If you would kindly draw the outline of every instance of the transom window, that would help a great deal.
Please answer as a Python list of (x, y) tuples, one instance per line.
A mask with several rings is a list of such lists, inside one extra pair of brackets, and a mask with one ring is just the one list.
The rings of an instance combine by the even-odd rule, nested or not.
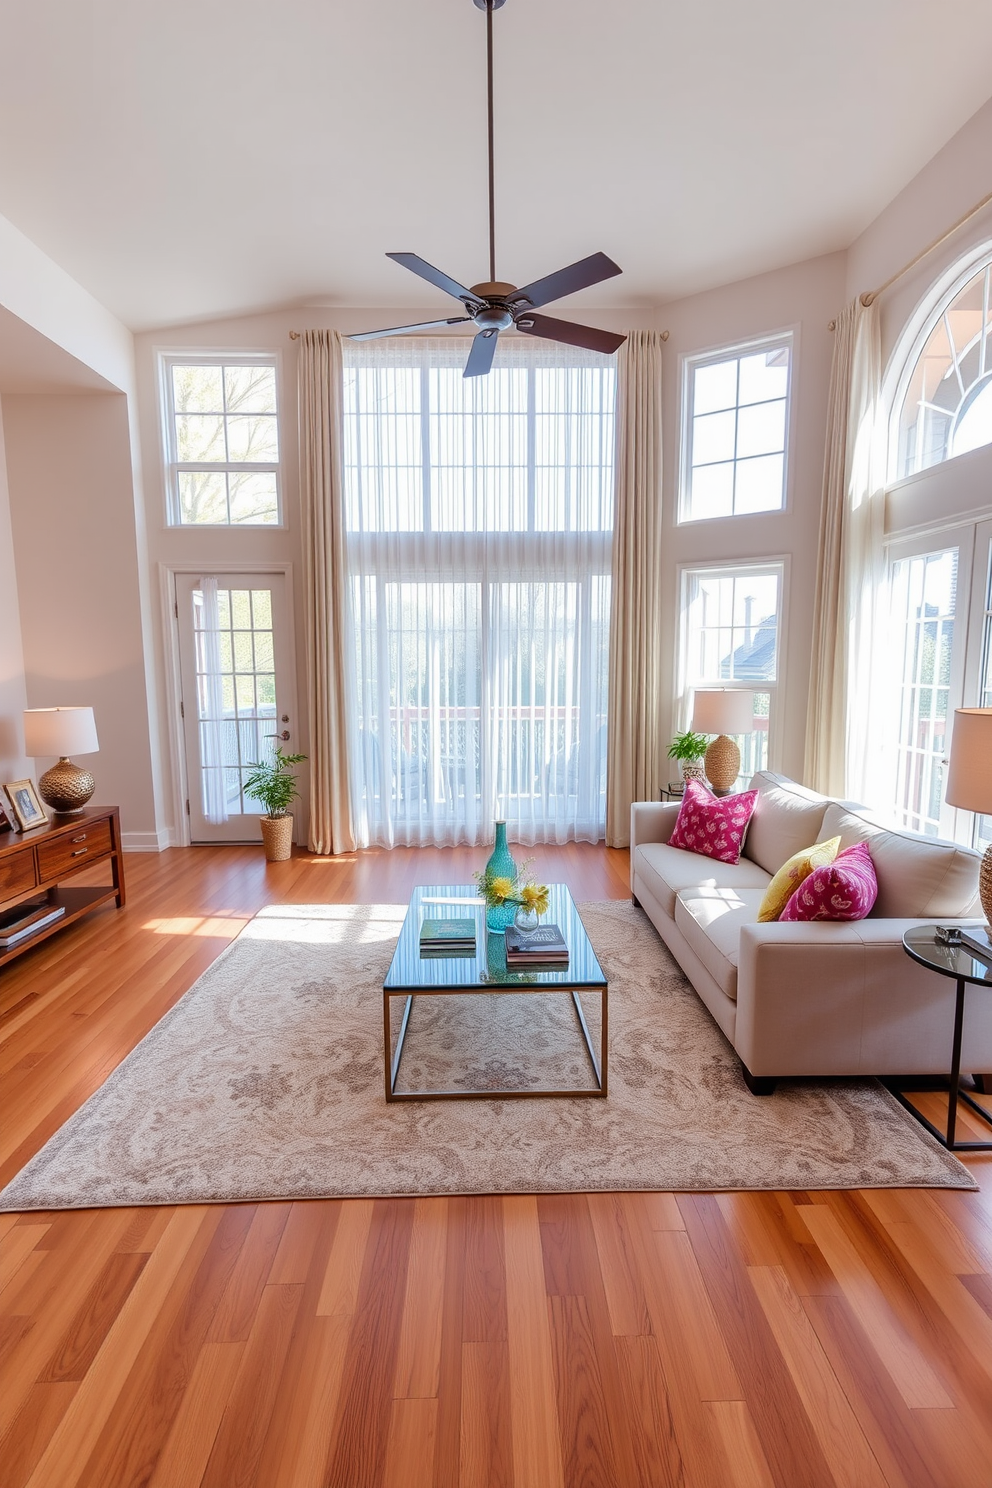
[(905, 477), (992, 442), (992, 262), (987, 261), (937, 312), (911, 372), (899, 412), (897, 475)]
[(280, 522), (278, 410), (275, 361), (271, 358), (236, 359), (170, 358), (166, 360), (167, 427), (169, 447), (169, 521), (176, 525), (272, 525)]
[(685, 360), (683, 470), (680, 521), (694, 521), (782, 509), (785, 501), (792, 337), (788, 335)]
[(691, 720), (692, 694), (697, 688), (734, 687), (753, 691), (754, 730), (738, 738), (742, 761), (739, 784), (768, 765), (768, 738), (778, 680), (783, 568), (779, 563), (756, 566), (693, 568), (683, 570), (680, 633), (682, 706), (686, 725)]

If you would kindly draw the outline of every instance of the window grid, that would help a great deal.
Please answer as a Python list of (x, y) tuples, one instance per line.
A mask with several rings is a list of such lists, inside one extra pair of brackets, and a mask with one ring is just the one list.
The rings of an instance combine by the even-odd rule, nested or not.
[[(216, 643), (219, 653), (221, 688), (218, 696), (211, 685), (211, 622), (201, 589), (193, 592), (194, 637), (196, 650), (198, 715), (201, 737), (200, 759), (205, 761), (213, 757), (203, 731), (220, 722), (222, 726), (221, 760), (216, 768), (223, 776), (223, 794), (229, 814), (262, 814), (262, 805), (244, 795), (244, 779), (255, 764), (273, 759), (276, 712), (275, 669), (271, 590), (217, 589)], [(201, 781), (206, 811), (209, 765), (203, 765)], [(221, 704), (221, 719), (214, 718), (214, 696)]]
[(681, 629), (682, 678), (682, 706), (685, 727), (691, 724), (691, 695), (698, 688), (736, 685), (753, 693), (755, 727), (750, 733), (735, 737), (741, 752), (741, 769), (733, 789), (742, 789), (755, 772), (766, 768), (778, 678), (778, 658), (784, 570), (781, 564), (683, 570)]
[(892, 613), (899, 671), (898, 696), (898, 738), (896, 756), (896, 809), (899, 822), (912, 830), (935, 836), (940, 834), (957, 584), (958, 549), (948, 549), (895, 561), (891, 573)]
[(679, 520), (685, 522), (779, 510), (785, 505), (792, 356), (792, 335), (686, 359), (684, 385), (683, 473)]
[(275, 359), (173, 357), (165, 360), (170, 497), (169, 520), (171, 525), (272, 525), (280, 522), (278, 414)]

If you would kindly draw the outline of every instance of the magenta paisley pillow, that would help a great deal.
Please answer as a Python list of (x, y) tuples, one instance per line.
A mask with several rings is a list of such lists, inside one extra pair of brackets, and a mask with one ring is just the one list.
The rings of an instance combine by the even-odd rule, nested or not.
[(780, 916), (780, 921), (852, 921), (866, 918), (875, 902), (878, 890), (876, 875), (867, 844), (858, 843), (842, 851), (831, 864), (814, 869), (788, 901)]
[(729, 796), (716, 797), (699, 781), (690, 778), (686, 784), (676, 824), (669, 841), (671, 846), (733, 864), (738, 862), (746, 829), (753, 811), (758, 791), (748, 791)]

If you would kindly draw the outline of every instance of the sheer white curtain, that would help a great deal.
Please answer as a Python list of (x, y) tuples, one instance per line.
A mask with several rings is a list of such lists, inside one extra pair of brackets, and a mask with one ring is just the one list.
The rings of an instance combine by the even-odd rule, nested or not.
[(876, 304), (865, 307), (858, 298), (837, 317), (829, 398), (805, 765), (805, 784), (831, 795), (856, 797), (869, 803), (885, 796), (883, 781), (891, 762), (880, 747), (888, 731), (880, 725), (890, 704), (892, 668), (886, 657), (884, 550), (883, 422), (880, 406), (880, 337)]
[(351, 719), (352, 808), (361, 845), (485, 843), (496, 816), (506, 820), (511, 839), (525, 843), (600, 839), (604, 830), (615, 391), (615, 359), (534, 340), (502, 337), (493, 372), (486, 378), (462, 379), (469, 343), (459, 338), (398, 338), (344, 345), (344, 396), (346, 551), (357, 673), (357, 703)]

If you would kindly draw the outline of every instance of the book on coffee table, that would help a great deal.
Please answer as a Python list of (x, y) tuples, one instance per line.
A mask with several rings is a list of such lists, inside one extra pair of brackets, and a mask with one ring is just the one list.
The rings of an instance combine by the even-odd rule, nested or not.
[(420, 954), (450, 955), (455, 954), (474, 954), (476, 942), (475, 919), (450, 917), (446, 918), (425, 918), (420, 928)]
[(531, 932), (522, 932), (515, 927), (509, 927), (505, 933), (506, 961), (508, 968), (537, 964), (546, 965), (567, 965), (569, 958), (568, 947), (557, 924), (539, 926)]

